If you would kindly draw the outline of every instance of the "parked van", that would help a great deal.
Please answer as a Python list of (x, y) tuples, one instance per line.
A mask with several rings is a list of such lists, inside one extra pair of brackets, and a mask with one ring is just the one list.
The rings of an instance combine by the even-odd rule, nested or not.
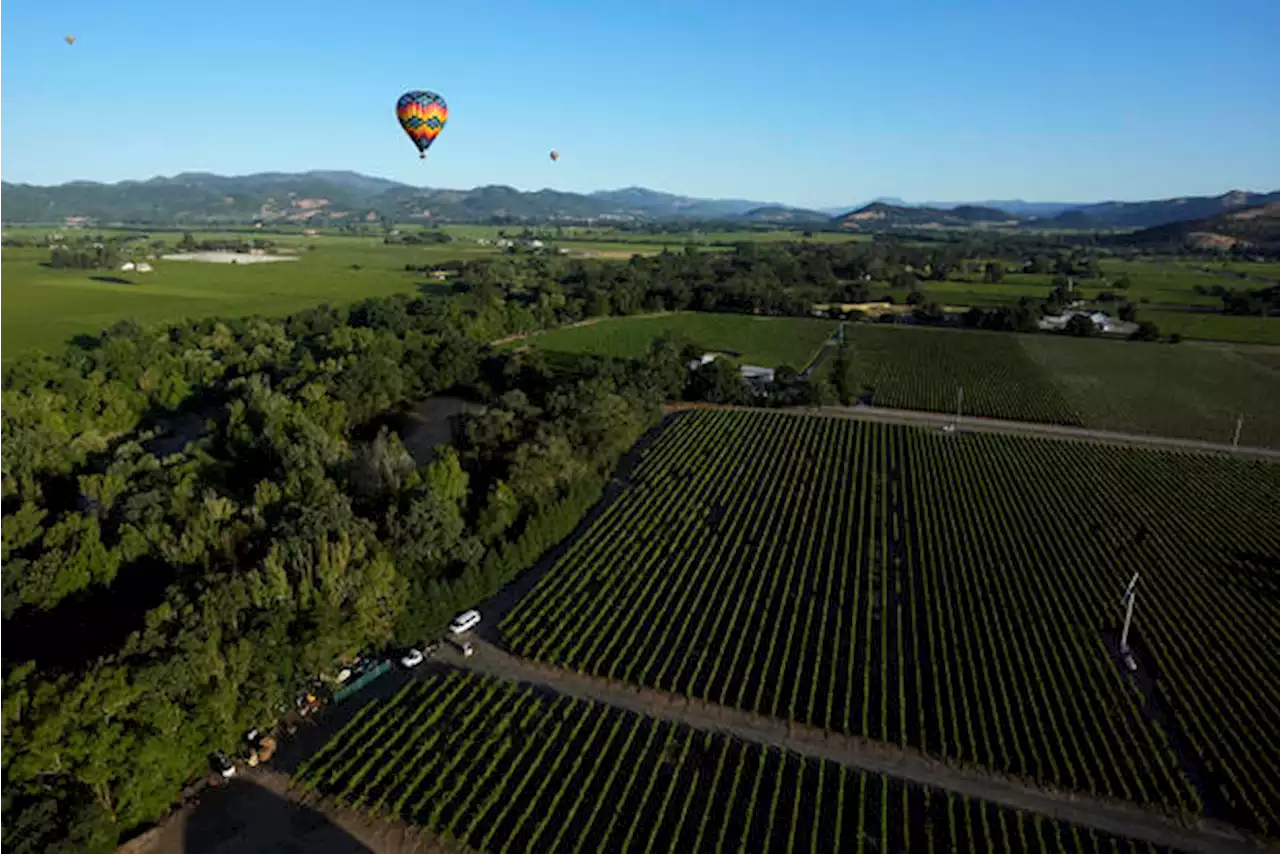
[(461, 635), (473, 628), (481, 622), (481, 616), (479, 611), (473, 609), (465, 612), (456, 617), (450, 626), (451, 633), (455, 635)]

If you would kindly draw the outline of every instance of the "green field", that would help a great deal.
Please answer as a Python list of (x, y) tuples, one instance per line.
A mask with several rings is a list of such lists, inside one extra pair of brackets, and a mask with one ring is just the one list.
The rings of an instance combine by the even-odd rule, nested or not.
[[(963, 388), (963, 410), (992, 417), (1080, 425), (1080, 417), (1055, 386), (1048, 372), (1025, 354), (1020, 336), (1005, 333), (968, 330), (929, 330), (925, 333), (862, 323), (851, 328), (854, 348), (853, 373), (857, 393), (870, 392), (875, 405), (935, 411), (955, 411), (959, 388)], [(897, 333), (907, 331), (907, 339)]]
[[(1105, 259), (1100, 263), (1103, 279), (1076, 279), (1075, 296), (1114, 315), (1123, 301), (1138, 303), (1138, 319), (1156, 323), (1162, 334), (1178, 334), (1184, 337), (1229, 342), (1280, 344), (1280, 318), (1234, 316), (1217, 313), (1223, 303), (1218, 297), (1194, 292), (1197, 286), (1207, 288), (1217, 285), (1237, 289), (1267, 287), (1267, 281), (1280, 281), (1279, 264), (1238, 262), (1228, 265), (1171, 261), (1130, 261)], [(930, 300), (945, 304), (987, 308), (1016, 303), (1023, 296), (1039, 302), (1048, 297), (1054, 276), (1047, 274), (1007, 273), (999, 284), (983, 283), (979, 274), (961, 274), (945, 282), (921, 281), (920, 288)], [(1128, 289), (1117, 288), (1114, 283), (1123, 275), (1132, 282)], [(1117, 298), (1112, 302), (1097, 301), (1097, 297), (1108, 290)], [(1243, 272), (1251, 279), (1239, 279), (1234, 273)], [(1178, 311), (1181, 306), (1200, 311)], [(873, 285), (873, 297), (881, 292)], [(899, 292), (894, 297), (900, 299), (906, 294)]]
[(678, 335), (687, 338), (704, 350), (732, 354), (743, 363), (772, 367), (786, 364), (800, 371), (815, 357), (822, 345), (835, 331), (836, 325), (833, 321), (804, 318), (774, 317), (728, 314), (671, 313), (606, 319), (548, 331), (531, 336), (520, 343), (551, 351), (633, 358), (643, 355), (653, 341), (664, 335)]
[[(77, 334), (98, 332), (120, 319), (130, 316), (146, 324), (209, 316), (282, 315), (325, 302), (348, 303), (369, 297), (414, 292), (426, 277), (404, 271), (405, 264), (424, 265), (450, 258), (481, 256), (493, 251), (470, 244), (423, 247), (385, 246), (380, 238), (324, 237), (309, 238), (273, 235), (269, 238), (286, 247), (311, 247), (294, 261), (248, 265), (156, 260), (153, 273), (94, 270), (51, 269), (40, 265), (50, 255), (46, 249), (5, 248), (0, 255), (0, 297), (4, 301), (2, 354), (6, 359), (29, 349), (57, 350)], [(131, 285), (102, 281), (94, 277), (126, 279)], [(197, 239), (226, 236), (200, 233)]]
[(479, 851), (533, 852), (667, 851), (676, 852), (786, 851), (803, 852), (940, 850), (1010, 852), (1153, 851), (1150, 847), (941, 791), (912, 785), (714, 733), (697, 731), (581, 700), (553, 698), (491, 678), (456, 672), (426, 674), (391, 698), (370, 703), (344, 730), (328, 741), (299, 774), (302, 785), (372, 814), (401, 818)]
[(1047, 421), (1110, 430), (1226, 442), (1232, 439), (1237, 416), (1245, 414), (1241, 444), (1280, 447), (1280, 373), (1272, 361), (1280, 351), (1254, 346), (1186, 342), (1176, 345), (1073, 338), (1061, 335), (996, 333), (868, 324), (850, 326), (855, 355), (852, 381), (856, 394), (870, 387), (874, 405), (944, 412), (955, 410), (957, 387), (964, 387), (964, 414), (1032, 421)]
[[(1272, 833), (1280, 829), (1280, 661), (1274, 654), (1280, 606), (1265, 568), (1280, 555), (1280, 464), (993, 434), (944, 435), (936, 430), (780, 413), (700, 410), (674, 418), (629, 476), (627, 486), (500, 625), (505, 645), (517, 654), (563, 667), (925, 751), (950, 761), (975, 764), (1058, 788), (1114, 797), (1174, 812), (1202, 813)], [(1142, 572), (1138, 655), (1173, 703), (1166, 718), (1153, 715), (1106, 645), (1123, 620), (1121, 593), (1133, 573)], [(1213, 769), (1198, 776), (1186, 771), (1191, 749)], [(1176, 727), (1190, 747), (1172, 747), (1168, 727)]]

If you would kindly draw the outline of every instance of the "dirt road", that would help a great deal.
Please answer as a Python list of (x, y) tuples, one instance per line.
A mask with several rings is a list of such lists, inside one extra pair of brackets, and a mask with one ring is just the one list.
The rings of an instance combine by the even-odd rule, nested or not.
[[(1109, 431), (1042, 423), (1009, 421), (972, 416), (963, 416), (958, 419), (959, 433), (972, 432), (999, 433), (1061, 439), (1070, 439), (1149, 448), (1201, 452), (1270, 460), (1280, 460), (1280, 449), (1242, 446), (1238, 447), (1225, 443)], [(665, 405), (666, 412), (674, 412), (689, 409), (736, 409), (782, 413), (800, 416), (821, 416), (942, 428), (958, 421), (954, 415), (920, 411), (864, 406), (839, 406), (796, 408), (764, 408), (698, 403), (676, 402)]]
[(1253, 843), (1232, 829), (1207, 826), (1187, 827), (1166, 816), (1121, 803), (1089, 798), (1065, 792), (1053, 792), (979, 770), (942, 764), (919, 753), (781, 720), (532, 662), (509, 655), (478, 636), (473, 641), (474, 655), (465, 658), (450, 646), (437, 654), (443, 663), (517, 683), (531, 684), (560, 694), (601, 703), (702, 730), (721, 731), (740, 739), (771, 745), (815, 758), (830, 760), (859, 769), (949, 791), (1133, 839), (1204, 854), (1268, 850)]

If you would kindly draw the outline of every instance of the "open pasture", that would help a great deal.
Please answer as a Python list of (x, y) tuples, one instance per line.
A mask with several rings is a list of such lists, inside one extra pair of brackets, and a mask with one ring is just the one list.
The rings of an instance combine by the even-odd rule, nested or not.
[[(119, 320), (130, 316), (146, 324), (209, 316), (282, 315), (325, 302), (350, 303), (369, 297), (413, 292), (426, 280), (422, 274), (405, 272), (405, 264), (424, 265), (451, 258), (483, 256), (493, 251), (471, 244), (418, 247), (384, 245), (380, 238), (271, 236), (281, 247), (297, 250), (297, 261), (271, 264), (218, 264), (157, 259), (152, 272), (105, 270), (54, 269), (41, 265), (50, 257), (47, 249), (5, 248), (0, 256), (0, 286), (3, 302), (3, 355), (6, 359), (30, 349), (57, 350), (77, 334), (95, 334)], [(199, 233), (198, 240), (234, 236)], [(180, 235), (164, 237), (172, 245)]]

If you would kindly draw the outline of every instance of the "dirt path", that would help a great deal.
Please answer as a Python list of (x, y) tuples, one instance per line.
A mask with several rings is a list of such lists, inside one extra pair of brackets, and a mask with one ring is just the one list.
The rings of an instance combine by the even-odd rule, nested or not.
[(779, 747), (810, 757), (838, 762), (847, 766), (961, 794), (1124, 837), (1206, 854), (1237, 852), (1280, 851), (1280, 846), (1262, 847), (1236, 831), (1202, 822), (1196, 827), (1186, 827), (1171, 818), (1126, 804), (1044, 789), (976, 769), (945, 765), (920, 753), (705, 702), (549, 666), (512, 656), (480, 638), (473, 638), (474, 655), (466, 659), (451, 646), (437, 654), (443, 663), (514, 682), (528, 684), (563, 695), (597, 702), (706, 731), (720, 731), (740, 739)]
[[(1280, 450), (1260, 447), (1239, 446), (1198, 440), (1090, 429), (1043, 423), (1008, 421), (972, 416), (963, 416), (958, 420), (960, 432), (982, 432), (1089, 441), (1110, 444), (1210, 453), (1280, 461)], [(665, 405), (667, 413), (688, 409), (737, 409), (785, 413), (798, 416), (817, 415), (887, 423), (908, 424), (941, 428), (956, 421), (956, 417), (948, 414), (867, 406), (838, 406), (799, 408), (765, 408), (699, 403), (676, 402)]]

